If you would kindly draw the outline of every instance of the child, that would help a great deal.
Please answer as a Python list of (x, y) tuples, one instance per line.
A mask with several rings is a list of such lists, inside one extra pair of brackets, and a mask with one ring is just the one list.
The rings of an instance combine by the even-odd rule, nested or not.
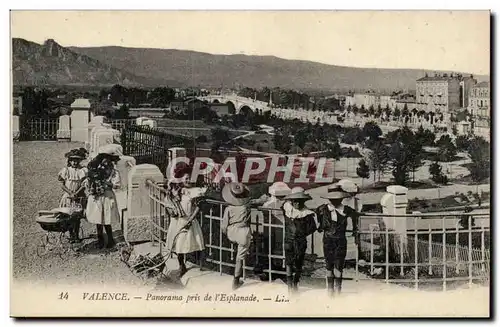
[(301, 276), (303, 264), (307, 247), (307, 236), (312, 234), (316, 230), (315, 213), (305, 207), (305, 202), (311, 199), (309, 195), (305, 193), (304, 189), (300, 187), (293, 187), (289, 195), (284, 198), (286, 201), (283, 205), (283, 210), (285, 221), (285, 254), (287, 283), (289, 292), (292, 293), (298, 291), (298, 286)]
[(240, 278), (242, 277), (244, 261), (249, 251), (251, 242), (251, 233), (250, 226), (251, 210), (249, 204), (250, 200), (249, 193), (249, 189), (241, 183), (235, 183), (234, 182), (225, 185), (222, 191), (222, 198), (229, 204), (224, 212), (221, 227), (222, 232), (225, 233), (230, 241), (238, 244), (233, 283), (233, 291), (242, 285)]
[(172, 199), (174, 203), (178, 201), (177, 210), (177, 216), (172, 216), (167, 232), (167, 238), (166, 242), (171, 251), (177, 255), (181, 276), (187, 272), (187, 268), (185, 264), (185, 255), (194, 252), (200, 252), (200, 267), (203, 261), (203, 252), (205, 248), (203, 236), (200, 224), (194, 217), (199, 213), (199, 208), (197, 202), (206, 193), (206, 188), (195, 187), (194, 183), (191, 182), (188, 175), (183, 176), (183, 187), (180, 193), (180, 200)]
[(350, 216), (353, 221), (353, 234), (357, 233), (357, 226), (355, 222), (356, 218), (356, 214), (355, 210), (348, 206), (344, 206), (342, 203), (345, 199), (350, 197), (349, 193), (343, 191), (341, 186), (335, 184), (328, 188), (328, 193), (322, 197), (331, 203), (318, 206), (317, 213), (319, 224), (319, 231), (323, 233), (323, 246), (327, 272), (327, 285), (329, 294), (333, 296), (335, 292), (340, 293), (342, 286), (342, 277), (347, 251), (347, 240), (346, 236), (348, 219)]
[(100, 249), (104, 248), (104, 243), (103, 226), (106, 232), (107, 236), (106, 248), (113, 248), (115, 244), (112, 232), (112, 224), (119, 222), (120, 216), (115, 195), (114, 190), (120, 188), (121, 182), (119, 172), (115, 168), (115, 163), (119, 160), (119, 156), (109, 147), (103, 147), (95, 158), (88, 164), (89, 170), (87, 184), (87, 192), (89, 196), (87, 204), (87, 220), (91, 223), (96, 224), (98, 241), (98, 246)]
[[(67, 166), (62, 169), (58, 174), (58, 179), (62, 184), (62, 188), (64, 192), (61, 198), (59, 206), (61, 207), (79, 210), (83, 210), (85, 207), (86, 198), (84, 182), (87, 176), (87, 168), (82, 166), (81, 163), (86, 157), (88, 153), (85, 149), (82, 148), (78, 149), (74, 149), (64, 155), (67, 159)], [(81, 242), (79, 237), (80, 223), (80, 219), (75, 219), (73, 227), (70, 231), (70, 243), (76, 243)]]

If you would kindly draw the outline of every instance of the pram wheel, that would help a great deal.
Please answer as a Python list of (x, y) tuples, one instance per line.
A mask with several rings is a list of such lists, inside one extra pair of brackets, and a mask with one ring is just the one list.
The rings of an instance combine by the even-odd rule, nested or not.
[(42, 236), (39, 243), (36, 248), (36, 253), (38, 257), (41, 257), (47, 254), (49, 251), (48, 246), (49, 248), (49, 234), (46, 234)]

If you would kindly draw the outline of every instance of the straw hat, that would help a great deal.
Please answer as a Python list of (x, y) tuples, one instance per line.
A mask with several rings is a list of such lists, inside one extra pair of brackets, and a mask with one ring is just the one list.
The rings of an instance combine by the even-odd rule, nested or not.
[(307, 195), (302, 187), (295, 187), (293, 188), (292, 188), (289, 194), (289, 195), (286, 196), (285, 199), (290, 200), (298, 200), (302, 199), (306, 200), (310, 200), (311, 198), (308, 194)]
[(289, 186), (286, 183), (282, 182), (275, 182), (270, 187), (269, 186), (268, 193), (274, 196), (285, 196), (289, 194), (290, 194), (291, 190)]
[(328, 193), (324, 195), (321, 196), (322, 198), (327, 199), (342, 199), (350, 197), (349, 193), (345, 192), (340, 185), (336, 184), (334, 184), (328, 187)]
[(98, 154), (101, 158), (106, 157), (112, 160), (113, 161), (119, 161), (122, 154), (116, 144), (107, 144), (107, 145), (101, 146), (99, 149)]
[(240, 206), (248, 203), (250, 199), (249, 194), (249, 190), (244, 184), (240, 183), (236, 183), (232, 182), (225, 185), (222, 191), (222, 196), (225, 201), (231, 205)]
[(79, 148), (81, 149), (73, 149), (65, 154), (65, 157), (69, 159), (74, 159), (82, 161), (82, 160), (86, 159), (86, 157), (88, 153), (84, 148)]
[(353, 193), (359, 193), (359, 188), (357, 184), (356, 184), (352, 181), (348, 179), (342, 179), (335, 184), (338, 185), (339, 185), (344, 192)]

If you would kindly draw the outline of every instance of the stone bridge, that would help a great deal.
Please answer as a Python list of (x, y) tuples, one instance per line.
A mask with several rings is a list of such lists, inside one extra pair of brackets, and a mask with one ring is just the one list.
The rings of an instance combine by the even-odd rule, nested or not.
[(257, 109), (263, 111), (263, 112), (271, 110), (268, 103), (261, 101), (243, 97), (233, 94), (224, 94), (220, 95), (214, 95), (202, 96), (198, 97), (198, 99), (207, 101), (211, 103), (229, 103), (234, 105), (235, 110), (236, 115), (241, 112), (245, 113), (248, 112), (255, 112)]

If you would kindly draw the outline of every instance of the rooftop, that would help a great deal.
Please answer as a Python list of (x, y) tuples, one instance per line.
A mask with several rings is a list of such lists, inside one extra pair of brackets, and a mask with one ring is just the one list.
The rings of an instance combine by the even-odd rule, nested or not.
[(442, 81), (447, 81), (457, 79), (459, 78), (455, 76), (451, 76), (447, 75), (448, 76), (426, 76), (421, 78), (417, 80), (417, 82), (430, 81), (428, 82), (437, 81), (435, 82)]
[(490, 83), (488, 82), (481, 82), (477, 84), (473, 87), (480, 88), (488, 88), (490, 87)]

